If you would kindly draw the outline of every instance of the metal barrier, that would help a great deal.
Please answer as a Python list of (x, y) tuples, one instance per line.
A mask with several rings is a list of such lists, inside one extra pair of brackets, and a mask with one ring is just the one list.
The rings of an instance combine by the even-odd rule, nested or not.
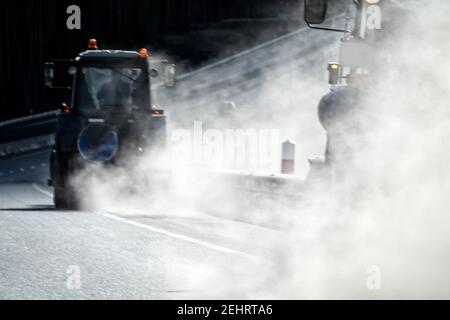
[(54, 136), (57, 126), (57, 116), (60, 111), (52, 111), (44, 113), (11, 120), (0, 123), (0, 156), (6, 156), (30, 151), (52, 146), (54, 142)]
[(58, 111), (53, 111), (37, 114), (24, 117), (17, 118), (10, 120), (0, 122), (0, 128), (7, 126), (11, 126), (17, 124), (21, 124), (26, 122), (30, 122), (45, 118), (52, 117), (56, 117), (56, 116), (60, 111), (56, 110)]
[(179, 176), (174, 172), (172, 178), (174, 182), (173, 191), (170, 196), (181, 202), (185, 200), (189, 203), (193, 203), (199, 211), (215, 216), (273, 228), (282, 227), (292, 213), (292, 208), (296, 207), (306, 193), (307, 184), (303, 177), (293, 175), (275, 174), (259, 174), (242, 171), (203, 169), (198, 168), (181, 171)]

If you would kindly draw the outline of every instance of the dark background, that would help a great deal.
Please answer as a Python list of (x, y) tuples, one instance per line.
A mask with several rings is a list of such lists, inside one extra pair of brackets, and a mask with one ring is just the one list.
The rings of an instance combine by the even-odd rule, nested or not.
[[(101, 48), (127, 49), (136, 50), (144, 46), (155, 52), (166, 54), (184, 70), (194, 67), (211, 60), (223, 57), (296, 28), (302, 23), (301, 12), (302, 0), (105, 0), (85, 1), (43, 0), (24, 0), (26, 1), (4, 2), (0, 11), (0, 120), (37, 113), (58, 108), (53, 102), (49, 102), (47, 89), (42, 86), (43, 63), (51, 59), (64, 58), (73, 58), (80, 52), (85, 50), (87, 41), (91, 37), (97, 38)], [(79, 5), (81, 9), (81, 30), (67, 30), (66, 21), (69, 16), (66, 12), (68, 6), (73, 4)]]

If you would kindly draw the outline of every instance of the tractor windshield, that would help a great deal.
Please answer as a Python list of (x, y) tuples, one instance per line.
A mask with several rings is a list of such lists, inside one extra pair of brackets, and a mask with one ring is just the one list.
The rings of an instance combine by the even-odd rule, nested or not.
[(94, 113), (100, 111), (108, 111), (106, 110), (118, 111), (122, 109), (130, 110), (142, 108), (148, 100), (148, 85), (143, 69), (135, 67), (101, 68), (103, 67), (85, 67), (80, 70), (76, 93), (77, 109), (83, 113)]

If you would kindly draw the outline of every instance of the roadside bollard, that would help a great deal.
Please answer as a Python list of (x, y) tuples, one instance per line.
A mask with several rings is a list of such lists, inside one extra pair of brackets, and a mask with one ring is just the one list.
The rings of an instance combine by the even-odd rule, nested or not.
[(282, 147), (281, 171), (282, 174), (294, 174), (295, 172), (295, 143), (290, 140), (286, 140), (288, 141), (283, 142)]

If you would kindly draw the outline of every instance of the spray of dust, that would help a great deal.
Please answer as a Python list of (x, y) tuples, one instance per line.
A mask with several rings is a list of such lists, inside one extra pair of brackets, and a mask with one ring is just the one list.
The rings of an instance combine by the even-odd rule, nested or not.
[[(185, 265), (189, 275), (183, 278), (186, 285), (204, 289), (214, 287), (214, 296), (232, 298), (449, 298), (450, 244), (448, 234), (450, 204), (448, 199), (450, 175), (447, 166), (450, 152), (445, 143), (449, 133), (450, 68), (446, 58), (450, 48), (447, 42), (450, 28), (446, 13), (450, 5), (434, 1), (433, 5), (419, 6), (415, 18), (406, 25), (399, 41), (386, 45), (385, 52), (389, 53), (389, 67), (377, 73), (380, 80), (366, 93), (363, 119), (371, 119), (367, 124), (371, 129), (355, 162), (342, 165), (342, 174), (330, 175), (312, 186), (302, 201), (287, 206), (276, 199), (265, 208), (253, 203), (258, 215), (272, 216), (275, 212), (286, 217), (282, 228), (283, 241), (272, 248), (264, 259), (247, 264), (235, 264), (227, 275), (212, 266), (197, 266), (194, 261)], [(326, 90), (326, 74), (317, 77), (317, 68), (311, 67), (319, 60), (332, 60), (337, 48), (335, 40), (321, 52), (301, 57), (309, 66), (293, 71), (300, 57), (279, 61), (279, 65), (259, 69), (261, 83), (255, 86), (235, 88), (228, 81), (226, 90), (214, 95), (200, 94), (183, 85), (177, 95), (180, 100), (170, 111), (191, 110), (189, 121), (185, 111), (172, 126), (182, 126), (199, 116), (190, 108), (195, 104), (201, 114), (220, 99), (233, 99), (241, 109), (241, 123), (248, 127), (274, 127), (282, 129), (283, 137), (297, 138), (299, 160), (324, 152), (324, 133), (317, 120), (317, 102)], [(78, 180), (83, 182), (85, 205), (121, 213), (164, 214), (175, 216), (195, 215), (199, 207), (198, 202), (207, 193), (221, 194), (226, 200), (218, 198), (209, 203), (211, 213), (211, 202), (219, 209), (228, 206), (230, 212), (239, 207), (239, 194), (230, 190), (229, 185), (220, 179), (202, 178), (188, 168), (179, 168), (171, 180), (178, 200), (174, 203), (173, 193), (164, 192), (151, 176), (154, 163), (164, 163), (171, 167), (178, 167), (169, 161), (167, 154), (156, 159), (145, 156), (126, 169), (114, 169), (113, 173), (93, 167), (79, 175)], [(291, 46), (305, 45), (316, 38), (330, 37), (327, 33), (309, 31), (300, 42), (292, 41)], [(218, 74), (206, 73), (195, 85), (216, 81)], [(255, 64), (270, 60), (274, 53), (268, 51), (249, 64)]]
[[(292, 229), (288, 249), (290, 267), (287, 277), (291, 293), (298, 298), (396, 298), (400, 299), (431, 298), (448, 298), (450, 294), (448, 272), (450, 265), (448, 227), (450, 222), (448, 192), (450, 178), (447, 163), (450, 154), (446, 141), (449, 131), (449, 98), (450, 68), (445, 59), (450, 48), (446, 40), (450, 34), (450, 27), (446, 14), (450, 5), (435, 1), (429, 6), (420, 6), (414, 18), (405, 23), (399, 37), (382, 49), (389, 56), (388, 67), (377, 73), (378, 80), (366, 91), (363, 109), (353, 116), (363, 121), (361, 125), (369, 131), (357, 149), (357, 161), (341, 164), (340, 174), (328, 179), (314, 191), (307, 206), (297, 208), (300, 215)], [(286, 286), (281, 286), (279, 292), (286, 293)], [(353, 138), (349, 132), (349, 142)]]

